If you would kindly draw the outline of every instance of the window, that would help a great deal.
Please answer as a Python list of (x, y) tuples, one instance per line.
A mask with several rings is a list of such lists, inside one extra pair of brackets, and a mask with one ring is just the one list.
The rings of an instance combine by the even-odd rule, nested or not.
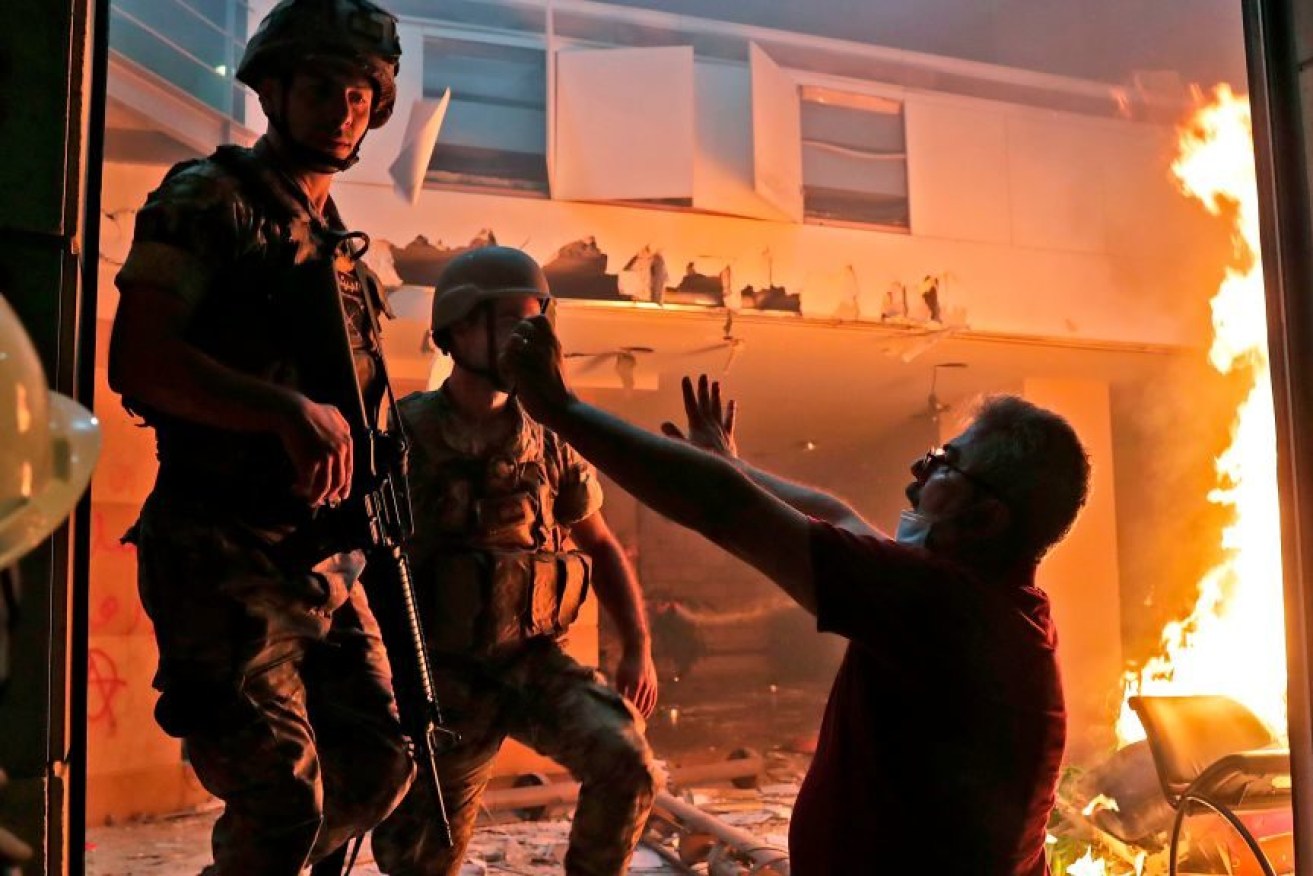
[(807, 220), (823, 224), (861, 224), (908, 230), (909, 212), (904, 116), (901, 101), (804, 85), (801, 91), (801, 120), (803, 155), (804, 214)]
[(428, 171), (428, 180), (435, 183), (537, 192), (547, 192), (546, 137), (546, 58), (542, 48), (442, 37), (426, 39), (424, 65), (424, 96), (437, 99), (450, 87), (451, 100)]
[(239, 0), (112, 0), (110, 8), (110, 44), (112, 49), (172, 83), (208, 105), (240, 122), (244, 120), (244, 95), (234, 78), (236, 63), (241, 56), (246, 40), (247, 5)]

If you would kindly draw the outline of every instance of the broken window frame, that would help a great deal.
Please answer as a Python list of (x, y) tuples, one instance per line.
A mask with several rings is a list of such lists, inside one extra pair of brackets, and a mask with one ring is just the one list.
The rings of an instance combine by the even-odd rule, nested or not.
[[(906, 108), (904, 98), (861, 87), (864, 82), (828, 83), (810, 81), (805, 77), (799, 88), (802, 117), (804, 223), (911, 234), (911, 210), (908, 171)], [(889, 192), (875, 192), (858, 188), (836, 188), (817, 185), (817, 164), (832, 156), (836, 159), (880, 168), (887, 180), (894, 183)], [(826, 107), (832, 120), (846, 114), (869, 113), (883, 127), (890, 129), (881, 133), (882, 140), (837, 139), (823, 130), (824, 111), (819, 107)]]
[[(431, 100), (441, 96), (446, 87), (452, 86), (451, 104), (425, 176), (425, 187), (547, 198), (549, 194), (547, 123), (547, 51), (545, 38), (508, 32), (473, 31), (458, 27), (443, 25), (424, 29), (424, 95)], [(495, 93), (471, 94), (470, 89), (432, 76), (439, 53), (454, 46), (464, 46), (486, 52), (482, 60), (497, 61), (499, 52), (513, 64), (534, 53), (540, 58), (522, 65), (537, 75), (538, 100), (529, 101)], [(533, 149), (507, 148), (523, 144), (489, 138), (486, 145), (461, 142), (463, 130), (469, 123), (471, 109), (493, 118), (499, 113), (538, 113), (542, 120), (534, 126), (540, 137)], [(483, 123), (485, 130), (499, 131), (524, 130), (526, 126)], [(476, 54), (456, 56), (466, 60), (480, 60)], [(503, 77), (491, 77), (490, 82), (505, 81)]]

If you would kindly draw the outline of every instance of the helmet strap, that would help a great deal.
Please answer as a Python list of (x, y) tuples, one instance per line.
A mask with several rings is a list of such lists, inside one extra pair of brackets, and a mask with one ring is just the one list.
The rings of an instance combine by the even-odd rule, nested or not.
[(359, 160), (359, 151), (364, 139), (364, 135), (357, 141), (351, 154), (341, 160), (329, 153), (312, 148), (294, 139), (285, 120), (285, 112), (290, 100), (291, 75), (284, 75), (281, 79), (282, 97), (278, 111), (267, 113), (270, 124), (277, 133), (287, 155), (293, 162), (314, 171), (322, 173), (340, 173), (354, 166)]
[[(495, 323), (493, 305), (490, 299), (482, 304), (485, 319), (488, 360), (489, 366), (487, 370), (468, 369), (473, 371), (488, 380), (492, 386), (500, 391), (510, 393), (514, 390), (508, 386), (498, 370), (498, 351), (496, 345)], [(549, 298), (538, 299), (541, 313), (546, 313), (550, 302)]]
[[(493, 304), (490, 299), (479, 304), (484, 316), (488, 366), (484, 367), (476, 366), (458, 355), (449, 335), (440, 343), (435, 332), (430, 332), (435, 344), (459, 366), (465, 371), (482, 378), (498, 391), (514, 395), (513, 388), (507, 385), (497, 367), (496, 329)], [(551, 316), (552, 308), (552, 300), (549, 296), (538, 299), (540, 312)]]
[(483, 310), (486, 327), (486, 340), (488, 351), (488, 366), (476, 366), (457, 353), (454, 343), (445, 351), (462, 370), (481, 378), (497, 391), (506, 392), (511, 391), (504, 383), (497, 369), (496, 362), (495, 329), (492, 320), (492, 302), (484, 302), (479, 306)]
[(498, 371), (495, 318), (493, 302), (490, 300), (483, 303), (482, 307), (485, 319), (488, 369), (484, 375), (495, 388), (503, 392), (511, 391)]

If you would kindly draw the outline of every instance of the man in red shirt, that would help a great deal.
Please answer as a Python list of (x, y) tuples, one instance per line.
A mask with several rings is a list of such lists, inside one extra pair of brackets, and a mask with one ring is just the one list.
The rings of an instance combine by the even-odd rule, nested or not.
[[(635, 497), (674, 521), (697, 531), (767, 575), (817, 619), (819, 629), (844, 635), (850, 643), (831, 692), (816, 755), (796, 804), (789, 840), (795, 876), (837, 876), (910, 873), (1033, 876), (1048, 873), (1043, 845), (1065, 739), (1065, 715), (1047, 596), (1033, 585), (1037, 561), (1068, 531), (1087, 495), (1090, 462), (1068, 422), (1015, 396), (986, 400), (966, 432), (916, 462), (895, 539), (878, 532), (842, 501), (828, 494), (780, 479), (733, 458), (733, 407), (722, 413), (718, 389), (702, 378), (696, 394), (685, 381), (689, 442), (655, 436), (576, 399), (563, 382), (560, 347), (546, 318), (521, 322), (502, 355), (503, 370), (514, 380), (522, 405)], [(666, 434), (683, 437), (670, 423)]]

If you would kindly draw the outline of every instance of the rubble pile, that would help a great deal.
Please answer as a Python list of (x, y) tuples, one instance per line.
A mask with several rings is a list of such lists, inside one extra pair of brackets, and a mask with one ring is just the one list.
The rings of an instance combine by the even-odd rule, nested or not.
[[(169, 818), (94, 828), (88, 832), (87, 874), (97, 876), (192, 876), (209, 863), (209, 833), (220, 809), (214, 808)], [(756, 787), (737, 787), (727, 782), (672, 790), (671, 797), (692, 806), (721, 824), (753, 835), (762, 849), (786, 850), (789, 819), (808, 757), (776, 750), (762, 757), (763, 773)], [(568, 817), (552, 817), (570, 807), (548, 808), (542, 820), (522, 820), (514, 810), (486, 813), (471, 843), (462, 876), (560, 876), (571, 825)], [(658, 809), (629, 869), (636, 876), (662, 876), (666, 874), (705, 874), (709, 876), (737, 876), (748, 873), (752, 865), (711, 834), (682, 827)], [(380, 876), (367, 840), (352, 872), (361, 876)], [(757, 874), (787, 874), (787, 859), (782, 870), (756, 868)]]

